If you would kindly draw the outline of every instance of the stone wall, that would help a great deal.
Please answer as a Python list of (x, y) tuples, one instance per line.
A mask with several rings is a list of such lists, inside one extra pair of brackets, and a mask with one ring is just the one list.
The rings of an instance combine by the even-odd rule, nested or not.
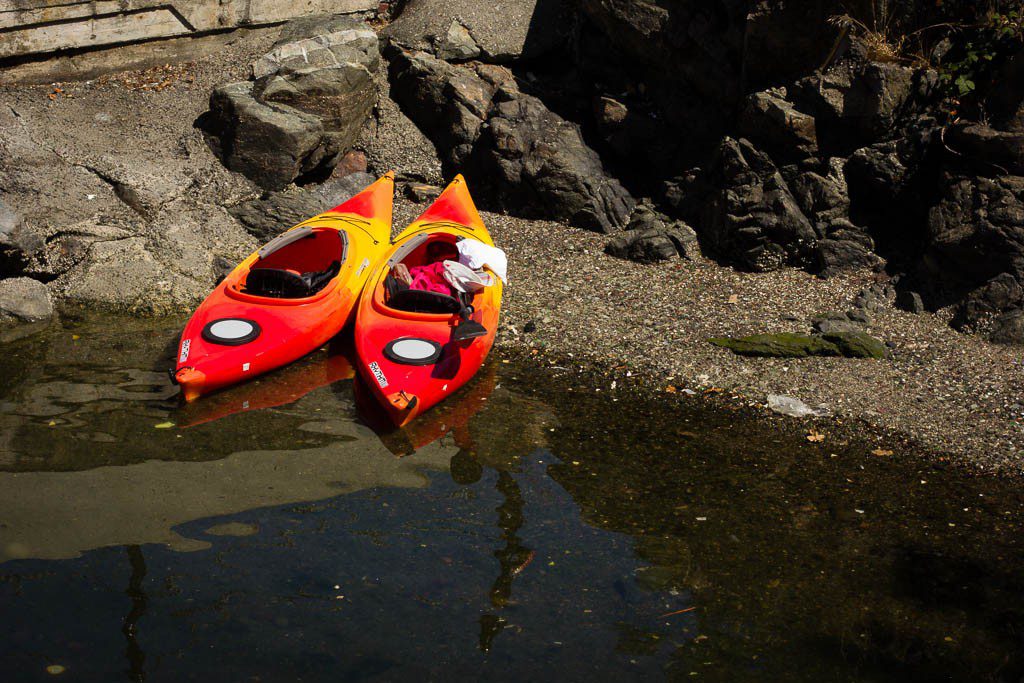
[(64, 50), (88, 48), (205, 33), (237, 27), (265, 25), (301, 16), (358, 12), (376, 9), (378, 0), (299, 0), (284, 2), (280, 0), (86, 0), (75, 2), (64, 0), (0, 0), (0, 59), (43, 54)]

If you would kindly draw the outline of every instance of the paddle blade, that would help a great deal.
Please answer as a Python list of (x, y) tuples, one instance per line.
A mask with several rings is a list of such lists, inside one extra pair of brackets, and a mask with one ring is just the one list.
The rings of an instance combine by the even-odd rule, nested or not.
[(465, 341), (484, 336), (488, 333), (487, 329), (481, 324), (475, 321), (469, 320), (462, 322), (454, 328), (452, 339), (457, 342)]

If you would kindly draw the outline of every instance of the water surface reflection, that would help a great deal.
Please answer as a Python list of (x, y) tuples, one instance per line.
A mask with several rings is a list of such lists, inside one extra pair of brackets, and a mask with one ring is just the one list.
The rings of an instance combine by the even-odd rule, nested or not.
[(182, 408), (159, 372), (173, 351), (175, 321), (146, 325), (89, 318), (0, 348), (0, 421), (0, 615), (11, 629), (0, 650), (3, 680), (53, 679), (46, 666), (61, 666), (73, 680), (370, 680), (474, 678), (511, 679), (1019, 680), (1023, 674), (1024, 592), (1020, 528), (1022, 497), (1015, 484), (965, 479), (904, 454), (879, 459), (871, 446), (829, 436), (823, 444), (809, 444), (790, 422), (709, 411), (696, 402), (668, 406), (637, 398), (615, 402), (562, 379), (496, 360), (464, 391), (403, 431), (385, 430), (333, 349), (259, 381)]

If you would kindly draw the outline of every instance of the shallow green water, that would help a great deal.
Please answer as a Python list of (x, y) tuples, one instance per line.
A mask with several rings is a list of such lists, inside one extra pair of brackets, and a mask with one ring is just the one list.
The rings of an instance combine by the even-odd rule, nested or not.
[(402, 432), (378, 435), (340, 356), (323, 352), (274, 375), (182, 408), (165, 376), (176, 341), (176, 323), (93, 318), (0, 344), (0, 616), (8, 631), (0, 643), (0, 680), (152, 681), (508, 680), (1020, 680), (1024, 672), (1024, 566), (1021, 495), (1016, 484), (972, 479), (924, 464), (912, 454), (871, 455), (877, 444), (845, 443), (835, 434), (810, 444), (794, 420), (756, 419), (685, 399), (673, 405), (582, 390), (558, 375), (494, 361), (470, 388)]

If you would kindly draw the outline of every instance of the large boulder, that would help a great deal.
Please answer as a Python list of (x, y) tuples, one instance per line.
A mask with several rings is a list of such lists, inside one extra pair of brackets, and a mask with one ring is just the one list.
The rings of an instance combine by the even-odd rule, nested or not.
[(482, 3), (477, 0), (408, 0), (398, 17), (385, 31), (385, 35), (394, 43), (406, 49), (429, 52), (441, 59), (461, 61), (479, 57), (490, 62), (505, 62), (539, 57), (564, 44), (570, 24), (566, 19), (566, 3), (561, 0), (507, 0), (495, 3)]
[(329, 166), (341, 151), (325, 138), (325, 131), (319, 118), (284, 104), (259, 102), (253, 95), (253, 82), (237, 82), (218, 87), (211, 95), (209, 129), (217, 141), (219, 154), (228, 168), (241, 173), (265, 189), (272, 190), (282, 189), (300, 176)]
[(0, 322), (9, 321), (35, 322), (48, 319), (54, 315), (54, 307), (47, 287), (43, 283), (30, 278), (20, 277), (0, 280)]
[(411, 119), (433, 140), (449, 170), (466, 172), (492, 205), (515, 214), (565, 220), (584, 228), (607, 233), (624, 227), (636, 202), (619, 182), (606, 173), (597, 154), (584, 141), (579, 128), (548, 109), (540, 99), (520, 91), (510, 71), (493, 65), (478, 65), (474, 68), (451, 65), (422, 51), (389, 50), (392, 95)]
[(421, 130), (433, 141), (444, 161), (456, 168), (461, 167), (467, 160), (479, 135), (481, 125), (487, 117), (495, 90), (495, 84), (482, 78), (473, 69), (451, 65), (422, 51), (389, 50), (391, 93), (392, 97)]
[(998, 317), (994, 322), (990, 336), (991, 341), (1001, 344), (1024, 344), (1024, 310), (1015, 310)]
[(378, 91), (373, 76), (379, 65), (377, 35), (363, 23), (347, 17), (300, 19), (285, 26), (278, 44), (251, 65), (253, 81), (232, 83), (216, 88), (211, 96), (209, 113), (204, 117), (203, 126), (212, 136), (211, 141), (228, 168), (242, 173), (266, 190), (279, 190), (303, 176), (328, 175), (340, 156), (354, 144), (375, 103)]
[(320, 119), (325, 133), (335, 138), (334, 145), (342, 150), (350, 147), (375, 103), (376, 91), (372, 78), (380, 63), (378, 41), (375, 32), (363, 23), (348, 17), (336, 17), (321, 23), (307, 19), (298, 20), (285, 26), (280, 39), (270, 52), (257, 59), (251, 66), (254, 83), (253, 95), (262, 102), (286, 104)]
[(706, 202), (701, 221), (701, 234), (714, 252), (751, 270), (763, 272), (777, 269), (787, 264), (811, 265), (818, 236), (809, 220), (802, 212), (785, 180), (770, 158), (744, 139), (724, 138), (707, 172), (707, 182), (713, 189)]

